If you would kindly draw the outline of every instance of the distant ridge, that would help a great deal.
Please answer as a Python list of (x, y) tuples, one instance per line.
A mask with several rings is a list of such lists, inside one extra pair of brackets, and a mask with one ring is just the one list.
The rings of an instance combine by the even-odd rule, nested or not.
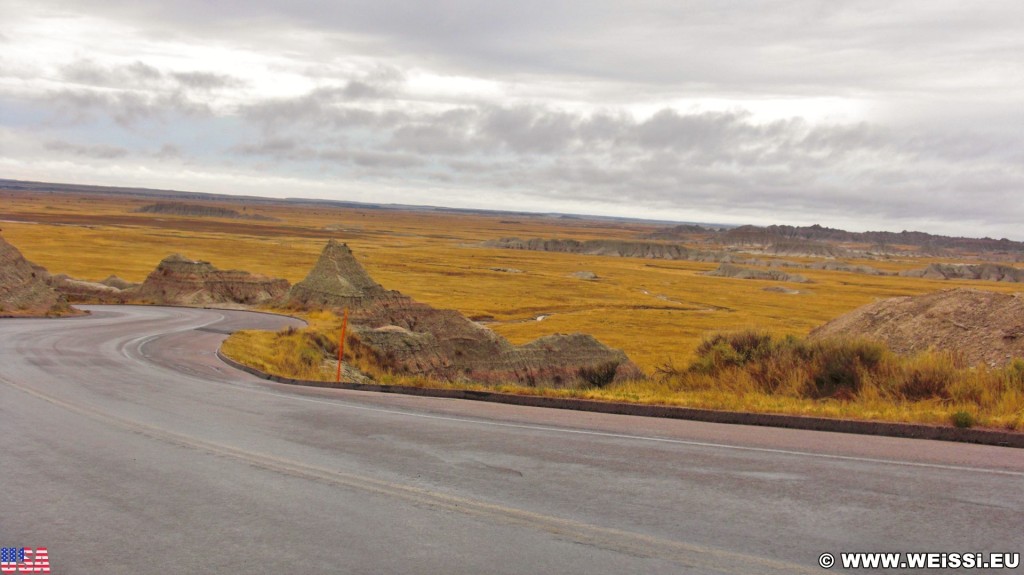
[(945, 250), (956, 249), (986, 252), (1024, 253), (1024, 242), (1002, 239), (945, 236), (916, 231), (889, 232), (885, 231), (851, 232), (819, 225), (805, 226), (775, 225), (768, 226), (683, 223), (676, 221), (609, 216), (479, 209), (410, 204), (385, 204), (338, 200), (307, 198), (282, 198), (221, 194), (135, 187), (124, 187), (26, 181), (0, 178), (0, 191), (20, 191), (46, 193), (72, 193), (139, 197), (175, 200), (206, 200), (284, 205), (330, 206), (364, 209), (399, 210), (532, 217), (605, 221), (639, 222), (671, 225), (644, 235), (645, 239), (671, 240), (688, 239), (688, 235), (701, 234), (707, 242), (770, 245), (786, 239), (822, 242), (844, 242), (870, 244), (874, 252), (883, 252), (890, 246), (915, 246), (934, 255), (945, 255)]
[(889, 232), (885, 231), (852, 232), (840, 229), (824, 227), (816, 224), (811, 226), (772, 225), (763, 227), (748, 225), (722, 230), (696, 230), (691, 226), (677, 226), (652, 233), (649, 237), (660, 239), (680, 239), (695, 233), (701, 233), (706, 241), (737, 246), (786, 246), (791, 250), (799, 248), (798, 242), (816, 242), (808, 246), (820, 247), (821, 243), (853, 243), (871, 245), (873, 251), (884, 251), (892, 246), (912, 246), (939, 253), (949, 250), (964, 250), (978, 252), (1024, 252), (1024, 243), (1005, 239), (954, 237), (914, 231)]
[(135, 211), (142, 213), (151, 213), (180, 216), (259, 220), (260, 221), (280, 221), (280, 219), (260, 214), (244, 214), (232, 209), (216, 206), (190, 204), (179, 202), (161, 202), (141, 207)]
[(674, 221), (610, 216), (551, 213), (452, 207), (412, 204), (387, 204), (341, 200), (286, 197), (288, 198), (221, 194), (135, 187), (124, 187), (25, 181), (0, 178), (0, 191), (17, 191), (43, 193), (71, 193), (172, 200), (208, 200), (222, 202), (243, 202), (247, 204), (325, 206), (371, 210), (401, 210), (427, 212), (544, 218), (557, 218), (602, 221), (639, 222), (658, 224), (670, 224)]

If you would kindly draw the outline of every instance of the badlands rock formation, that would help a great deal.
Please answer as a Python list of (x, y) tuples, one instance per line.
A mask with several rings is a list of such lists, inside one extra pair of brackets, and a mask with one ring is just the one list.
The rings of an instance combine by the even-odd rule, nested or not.
[(623, 352), (606, 347), (591, 336), (580, 334), (547, 336), (522, 346), (515, 346), (499, 335), (453, 310), (436, 309), (394, 291), (388, 291), (372, 280), (345, 245), (332, 240), (325, 248), (310, 274), (292, 288), (289, 300), (292, 305), (304, 307), (350, 308), (350, 335), (346, 344), (359, 362), (389, 373), (427, 376), (450, 381), (469, 381), (487, 383), (516, 382), (528, 385), (566, 386), (581, 383), (600, 385), (641, 375)]
[(288, 293), (289, 283), (285, 280), (266, 277), (236, 270), (219, 270), (208, 262), (191, 260), (181, 255), (175, 254), (164, 259), (139, 287), (129, 290), (131, 299), (148, 303), (179, 305), (213, 305), (230, 304), (253, 305), (269, 303), (281, 299)]
[(806, 283), (809, 281), (805, 277), (798, 274), (791, 274), (777, 270), (764, 270), (745, 268), (727, 263), (723, 263), (716, 269), (705, 274), (709, 276), (743, 279), (795, 282), (798, 283)]
[(56, 316), (75, 313), (64, 297), (49, 286), (46, 281), (48, 277), (46, 270), (26, 260), (16, 248), (0, 237), (0, 317), (11, 317)]
[(862, 337), (882, 341), (895, 351), (901, 353), (914, 353), (932, 348), (957, 352), (970, 364), (983, 363), (992, 366), (1002, 365), (1016, 358), (1024, 357), (1024, 298), (1019, 294), (1010, 295), (973, 289), (952, 289), (914, 297), (901, 297), (883, 300), (861, 307), (818, 328), (811, 333), (811, 338), (846, 337)]

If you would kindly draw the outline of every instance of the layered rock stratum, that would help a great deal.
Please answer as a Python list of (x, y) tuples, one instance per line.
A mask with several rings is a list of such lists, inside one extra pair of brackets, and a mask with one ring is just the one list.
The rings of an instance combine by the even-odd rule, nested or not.
[(178, 253), (164, 258), (139, 287), (127, 290), (130, 300), (159, 304), (182, 305), (202, 305), (225, 304), (256, 305), (265, 304), (282, 300), (288, 292), (289, 284), (286, 280), (267, 277), (238, 270), (219, 270), (208, 262), (188, 259)]
[(388, 291), (376, 283), (354, 257), (350, 248), (345, 244), (332, 239), (326, 245), (314, 266), (304, 279), (292, 286), (288, 298), (292, 305), (300, 307), (332, 307), (359, 306), (384, 296)]
[(55, 290), (66, 297), (69, 302), (78, 303), (122, 304), (127, 302), (131, 292), (121, 288), (101, 282), (93, 282), (72, 278), (64, 274), (58, 274), (48, 278), (47, 282)]

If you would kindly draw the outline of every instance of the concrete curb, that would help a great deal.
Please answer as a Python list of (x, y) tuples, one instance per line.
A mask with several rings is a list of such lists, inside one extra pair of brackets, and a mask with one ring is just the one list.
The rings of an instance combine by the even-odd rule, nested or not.
[(808, 430), (973, 443), (1007, 447), (1024, 448), (1024, 433), (984, 429), (970, 429), (931, 425), (850, 420), (787, 415), (721, 411), (671, 406), (664, 406), (511, 394), (476, 390), (436, 389), (407, 386), (300, 380), (272, 375), (242, 364), (226, 356), (218, 348), (217, 356), (228, 365), (261, 378), (279, 383), (312, 387), (329, 388), (480, 401), (526, 406), (584, 411), (601, 413), (678, 419), (717, 423), (764, 426)]

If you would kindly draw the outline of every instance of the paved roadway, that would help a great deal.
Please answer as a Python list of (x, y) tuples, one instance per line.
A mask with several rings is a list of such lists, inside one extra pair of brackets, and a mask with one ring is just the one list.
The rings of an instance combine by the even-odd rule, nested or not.
[(1024, 551), (1024, 451), (1005, 448), (584, 413), (464, 401), (294, 387), (265, 382), (221, 364), (213, 354), (224, 332), (244, 327), (278, 328), (290, 321), (276, 316), (197, 309), (96, 306), (90, 318), (0, 321), (0, 546), (48, 547), (54, 574), (278, 573), (541, 574), (822, 573), (816, 558), (824, 551)]

